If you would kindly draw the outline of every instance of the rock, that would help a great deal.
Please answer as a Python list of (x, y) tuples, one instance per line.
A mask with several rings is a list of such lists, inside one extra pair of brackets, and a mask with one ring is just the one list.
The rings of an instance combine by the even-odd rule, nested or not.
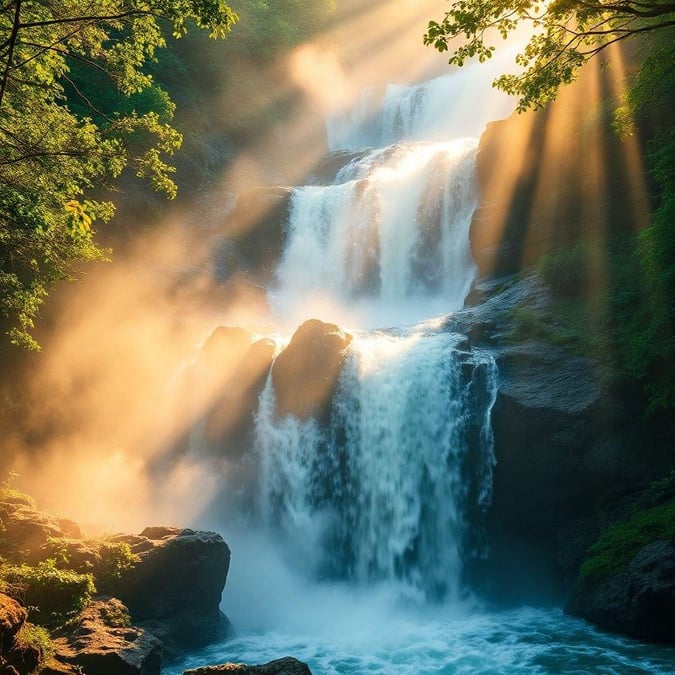
[(272, 368), (272, 375), (276, 396), (276, 410), (279, 417), (292, 415), (304, 421), (312, 417), (322, 417), (326, 414), (345, 356), (345, 352), (352, 338), (337, 326), (316, 320), (309, 320), (302, 324), (296, 331), (287, 347), (279, 354)]
[(313, 184), (329, 185), (333, 184), (340, 170), (355, 160), (363, 158), (371, 150), (338, 150), (329, 153), (322, 158), (304, 182), (306, 184)]
[(75, 628), (68, 628), (66, 634), (60, 636), (55, 640), (57, 657), (70, 664), (82, 668), (84, 672), (99, 675), (159, 675), (163, 651), (161, 641), (140, 628), (123, 625), (126, 609), (118, 599), (94, 599), (80, 615)]
[[(273, 278), (273, 274), (282, 252), (284, 227), (287, 220), (292, 189), (285, 187), (272, 187), (249, 190), (239, 195), (235, 206), (220, 229), (222, 236), (232, 241), (227, 252), (227, 263), (236, 262), (232, 272), (246, 270), (255, 282), (264, 284)], [(228, 278), (222, 265), (219, 271), (221, 281)], [(217, 246), (222, 249), (222, 237)]]
[[(643, 170), (627, 161), (631, 141), (621, 140), (602, 114), (590, 121), (587, 106), (578, 104), (585, 99), (584, 89), (590, 77), (600, 77), (600, 87), (611, 87), (608, 73), (597, 74), (588, 72), (543, 110), (512, 115), (504, 120), (488, 124), (480, 140), (476, 169), (480, 201), (472, 219), (470, 237), (473, 256), (482, 276), (497, 276), (525, 269), (545, 254), (589, 236), (606, 238), (608, 229), (614, 234), (640, 232), (647, 224), (651, 208), (646, 190), (636, 189), (645, 179)], [(568, 132), (563, 149), (550, 130), (563, 119)], [(602, 148), (602, 171), (597, 171), (598, 153), (590, 151), (589, 147)]]
[(625, 572), (597, 582), (578, 582), (565, 608), (567, 613), (586, 619), (604, 629), (621, 633), (645, 640), (675, 644), (675, 546), (669, 541), (656, 541), (644, 547), (634, 556)]
[(66, 537), (81, 538), (82, 534), (79, 527), (73, 521), (36, 510), (29, 505), (21, 504), (5, 504), (0, 505), (0, 517), (4, 525), (4, 539), (10, 544), (5, 553), (16, 559), (34, 561), (39, 558), (39, 551), (47, 542), (51, 538), (61, 538)]
[[(467, 335), (471, 344), (489, 350), (499, 366), (499, 384), (492, 417), (496, 463), (493, 474), (493, 499), (486, 523), (490, 557), (475, 566), (481, 569), (475, 581), (479, 589), (493, 600), (518, 601), (561, 600), (575, 580), (587, 549), (609, 523), (621, 515), (628, 497), (657, 478), (665, 463), (645, 448), (632, 412), (601, 385), (597, 362), (551, 342), (540, 325), (555, 333), (553, 305), (549, 291), (535, 273), (483, 280), (476, 285), (466, 307), (448, 320), (447, 329)], [(516, 321), (523, 310), (533, 320), (528, 334)]]
[(228, 663), (216, 666), (203, 667), (185, 671), (182, 675), (211, 675), (217, 673), (232, 673), (240, 675), (312, 675), (308, 665), (291, 657), (285, 657), (260, 665), (252, 665)]
[(13, 645), (15, 637), (27, 619), (27, 611), (14, 599), (4, 594), (0, 594), (0, 655), (6, 653)]
[(247, 348), (237, 360), (233, 371), (218, 389), (217, 396), (205, 416), (204, 441), (208, 451), (219, 456), (224, 456), (231, 460), (239, 460), (251, 446), (254, 429), (254, 413), (257, 409), (258, 399), (264, 388), (276, 351), (276, 344), (271, 339), (262, 339), (248, 344)]
[(229, 567), (230, 551), (222, 537), (216, 533), (153, 527), (147, 528), (140, 537), (130, 537), (127, 541), (140, 560), (120, 583), (115, 593), (129, 608), (133, 622), (160, 621), (179, 647), (201, 646), (224, 636), (229, 625), (219, 607)]

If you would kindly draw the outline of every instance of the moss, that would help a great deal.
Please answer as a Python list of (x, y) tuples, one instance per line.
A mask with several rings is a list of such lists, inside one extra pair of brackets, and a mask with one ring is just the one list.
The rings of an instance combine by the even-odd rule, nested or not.
[(88, 574), (80, 574), (71, 570), (58, 569), (54, 560), (50, 559), (33, 567), (25, 564), (19, 565), (4, 564), (0, 569), (0, 579), (9, 594), (21, 601), (29, 609), (29, 619), (42, 625), (56, 626), (61, 624), (84, 608), (96, 591), (92, 575)]
[(132, 552), (129, 544), (122, 542), (104, 542), (100, 544), (99, 550), (100, 562), (95, 566), (94, 573), (97, 586), (102, 593), (114, 594), (120, 583), (139, 560), (138, 556)]
[(632, 558), (645, 546), (657, 540), (671, 540), (675, 535), (675, 498), (667, 502), (643, 511), (638, 512), (626, 521), (615, 525), (606, 530), (589, 551), (590, 555), (583, 564), (581, 570), (581, 581), (585, 584), (596, 582), (624, 572)]
[(43, 627), (26, 621), (15, 637), (15, 645), (20, 649), (31, 649), (35, 650), (39, 653), (38, 670), (55, 656), (55, 646), (48, 631)]

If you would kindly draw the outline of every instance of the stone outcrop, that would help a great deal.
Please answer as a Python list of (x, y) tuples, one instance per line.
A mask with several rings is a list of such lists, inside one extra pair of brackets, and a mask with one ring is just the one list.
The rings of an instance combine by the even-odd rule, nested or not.
[(166, 640), (169, 647), (194, 648), (225, 637), (230, 629), (229, 622), (220, 610), (220, 602), (230, 563), (230, 550), (221, 536), (213, 532), (197, 532), (193, 530), (151, 526), (136, 536), (121, 535), (113, 540), (126, 542), (139, 557), (139, 561), (118, 586), (115, 593), (128, 607), (134, 622), (144, 626)]
[(80, 668), (86, 673), (101, 675), (159, 675), (163, 652), (162, 643), (157, 638), (140, 628), (129, 624), (128, 611), (119, 600), (109, 598), (93, 600), (79, 616), (74, 627), (69, 626), (64, 633), (55, 641), (58, 659)]
[(285, 657), (260, 665), (253, 665), (229, 663), (216, 666), (209, 666), (185, 671), (183, 675), (213, 675), (219, 673), (232, 673), (238, 675), (312, 675), (308, 665), (291, 657)]
[(675, 547), (671, 541), (656, 541), (642, 548), (631, 560), (626, 571), (595, 583), (578, 582), (565, 608), (566, 612), (586, 619), (607, 630), (623, 633), (640, 639), (675, 644)]
[[(512, 115), (505, 120), (488, 124), (480, 140), (476, 171), (481, 199), (472, 221), (470, 238), (473, 256), (482, 275), (501, 275), (526, 269), (546, 253), (589, 236), (607, 237), (607, 232), (632, 233), (641, 231), (647, 223), (650, 211), (649, 196), (644, 188), (646, 175), (638, 163), (625, 160), (634, 153), (638, 137), (620, 139), (604, 115), (590, 116), (587, 100), (598, 83), (611, 89), (610, 72), (589, 70), (576, 83), (560, 91), (557, 100), (543, 110)], [(559, 130), (560, 121), (565, 120), (565, 133)]]
[(576, 578), (587, 551), (607, 525), (625, 513), (631, 495), (658, 477), (664, 463), (639, 441), (631, 412), (602, 387), (594, 360), (579, 355), (564, 346), (553, 344), (535, 329), (529, 334), (516, 325), (518, 312), (526, 311), (540, 325), (555, 331), (555, 316), (548, 290), (534, 273), (522, 277), (515, 275), (478, 283), (466, 308), (450, 319), (448, 328), (467, 335), (473, 345), (491, 350), (499, 369), (499, 387), (492, 415), (496, 463), (493, 476), (493, 502), (488, 515), (487, 530), (490, 551), (487, 560), (478, 565), (477, 583), (489, 597), (511, 601), (536, 600), (548, 593), (555, 600), (563, 597)]
[(0, 519), (4, 526), (3, 538), (11, 549), (11, 553), (17, 557), (30, 561), (34, 561), (40, 550), (50, 538), (61, 537), (81, 538), (82, 534), (79, 527), (73, 521), (36, 510), (29, 502), (15, 503), (0, 503)]
[(276, 397), (276, 410), (279, 417), (291, 415), (303, 420), (313, 417), (323, 418), (328, 412), (328, 408), (345, 356), (345, 351), (352, 337), (333, 324), (324, 323), (318, 320), (308, 320), (297, 329), (288, 345), (277, 358), (272, 368), (272, 376)]
[(132, 551), (139, 556), (139, 561), (120, 583), (115, 593), (129, 608), (133, 622), (146, 626), (169, 642), (169, 647), (194, 648), (225, 637), (230, 629), (230, 624), (220, 610), (219, 606), (229, 567), (230, 551), (222, 537), (215, 533), (163, 527), (152, 527), (135, 536), (122, 535), (113, 539), (128, 543)]

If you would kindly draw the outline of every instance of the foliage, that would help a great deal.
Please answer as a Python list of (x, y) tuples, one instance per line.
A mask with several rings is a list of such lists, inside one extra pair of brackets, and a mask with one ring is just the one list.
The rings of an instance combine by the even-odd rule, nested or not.
[(18, 475), (11, 471), (8, 476), (0, 485), (0, 503), (8, 504), (23, 505), (35, 510), (37, 505), (35, 499), (31, 496), (13, 487), (14, 481)]
[(131, 619), (128, 608), (120, 601), (112, 597), (102, 608), (103, 617), (108, 626), (120, 628), (129, 627), (131, 624)]
[(41, 625), (53, 626), (60, 624), (83, 609), (96, 591), (92, 576), (88, 574), (79, 574), (70, 570), (59, 569), (53, 558), (39, 563), (33, 567), (26, 564), (18, 565), (5, 564), (0, 567), (0, 577), (9, 594), (20, 600), (28, 609), (31, 620)]
[[(174, 196), (176, 188), (170, 177), (171, 169), (164, 159), (180, 146), (181, 136), (168, 122), (173, 109), (165, 94), (154, 85), (146, 66), (166, 42), (159, 21), (165, 21), (175, 37), (185, 34), (190, 20), (216, 37), (223, 37), (237, 18), (223, 0), (103, 0), (95, 4), (86, 0), (8, 1), (0, 9), (0, 313), (9, 323), (9, 335), (13, 343), (38, 348), (30, 333), (51, 282), (76, 276), (80, 262), (105, 259), (105, 253), (94, 242), (94, 223), (108, 221), (113, 212), (112, 204), (87, 198), (87, 192), (110, 184), (127, 166), (157, 189)], [(94, 96), (86, 78), (99, 80), (100, 96)]]
[(16, 645), (20, 648), (32, 648), (38, 651), (40, 655), (38, 666), (38, 670), (54, 656), (55, 652), (55, 646), (48, 631), (43, 627), (29, 622), (25, 622), (15, 637)]
[(608, 578), (624, 571), (633, 557), (645, 546), (657, 540), (671, 540), (675, 533), (675, 499), (670, 502), (636, 513), (627, 521), (610, 527), (590, 549), (590, 555), (583, 564), (581, 570), (581, 583), (589, 583)]
[(455, 0), (441, 21), (430, 21), (423, 41), (441, 52), (450, 52), (449, 63), (460, 66), (468, 59), (476, 57), (482, 62), (492, 57), (496, 47), (489, 41), (500, 36), (504, 39), (527, 24), (533, 35), (516, 60), (522, 72), (502, 75), (494, 83), (497, 87), (520, 98), (519, 109), (540, 108), (555, 97), (559, 87), (574, 80), (580, 67), (589, 59), (613, 44), (633, 36), (665, 29), (675, 25), (675, 3), (659, 0), (623, 0), (619, 3), (582, 0)]
[(126, 542), (111, 542), (104, 539), (92, 539), (78, 540), (55, 537), (49, 539), (43, 548), (44, 556), (48, 556), (61, 569), (74, 571), (81, 574), (91, 574), (98, 592), (105, 594), (115, 595), (120, 583), (139, 560)]
[(94, 568), (94, 573), (97, 587), (100, 592), (113, 594), (120, 583), (139, 560), (138, 556), (132, 552), (129, 544), (122, 542), (102, 542), (99, 549), (100, 561)]
[(267, 60), (279, 52), (293, 47), (317, 32), (326, 25), (335, 8), (334, 0), (309, 1), (305, 0), (232, 0), (231, 4), (240, 19), (233, 31), (230, 47), (244, 53), (255, 55), (258, 59)]

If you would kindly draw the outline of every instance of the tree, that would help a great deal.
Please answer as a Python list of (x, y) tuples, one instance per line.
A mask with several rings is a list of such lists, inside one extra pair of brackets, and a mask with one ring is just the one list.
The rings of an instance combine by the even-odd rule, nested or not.
[[(115, 209), (111, 203), (90, 199), (92, 190), (107, 187), (127, 167), (172, 198), (177, 189), (170, 177), (172, 169), (164, 159), (181, 145), (181, 137), (169, 124), (174, 108), (167, 95), (153, 83), (145, 68), (165, 42), (163, 30), (170, 30), (176, 38), (186, 33), (190, 22), (210, 31), (212, 37), (223, 38), (237, 18), (224, 0), (0, 0), (0, 223), (0, 313), (8, 322), (11, 342), (37, 348), (30, 331), (51, 282), (75, 276), (79, 262), (104, 258), (106, 253), (95, 244), (93, 223), (110, 219)], [(92, 76), (96, 77), (101, 87), (91, 89)]]
[(520, 74), (504, 74), (495, 80), (495, 86), (510, 94), (520, 97), (519, 110), (540, 108), (555, 97), (559, 87), (574, 80), (580, 67), (588, 60), (613, 44), (637, 35), (675, 26), (675, 3), (666, 0), (455, 0), (442, 20), (429, 22), (424, 42), (442, 52), (450, 52), (449, 63), (460, 66), (469, 58), (476, 57), (482, 62), (491, 57), (496, 48), (488, 42), (495, 36), (507, 37), (524, 24), (529, 24), (533, 32), (528, 44), (515, 60), (522, 69)]

